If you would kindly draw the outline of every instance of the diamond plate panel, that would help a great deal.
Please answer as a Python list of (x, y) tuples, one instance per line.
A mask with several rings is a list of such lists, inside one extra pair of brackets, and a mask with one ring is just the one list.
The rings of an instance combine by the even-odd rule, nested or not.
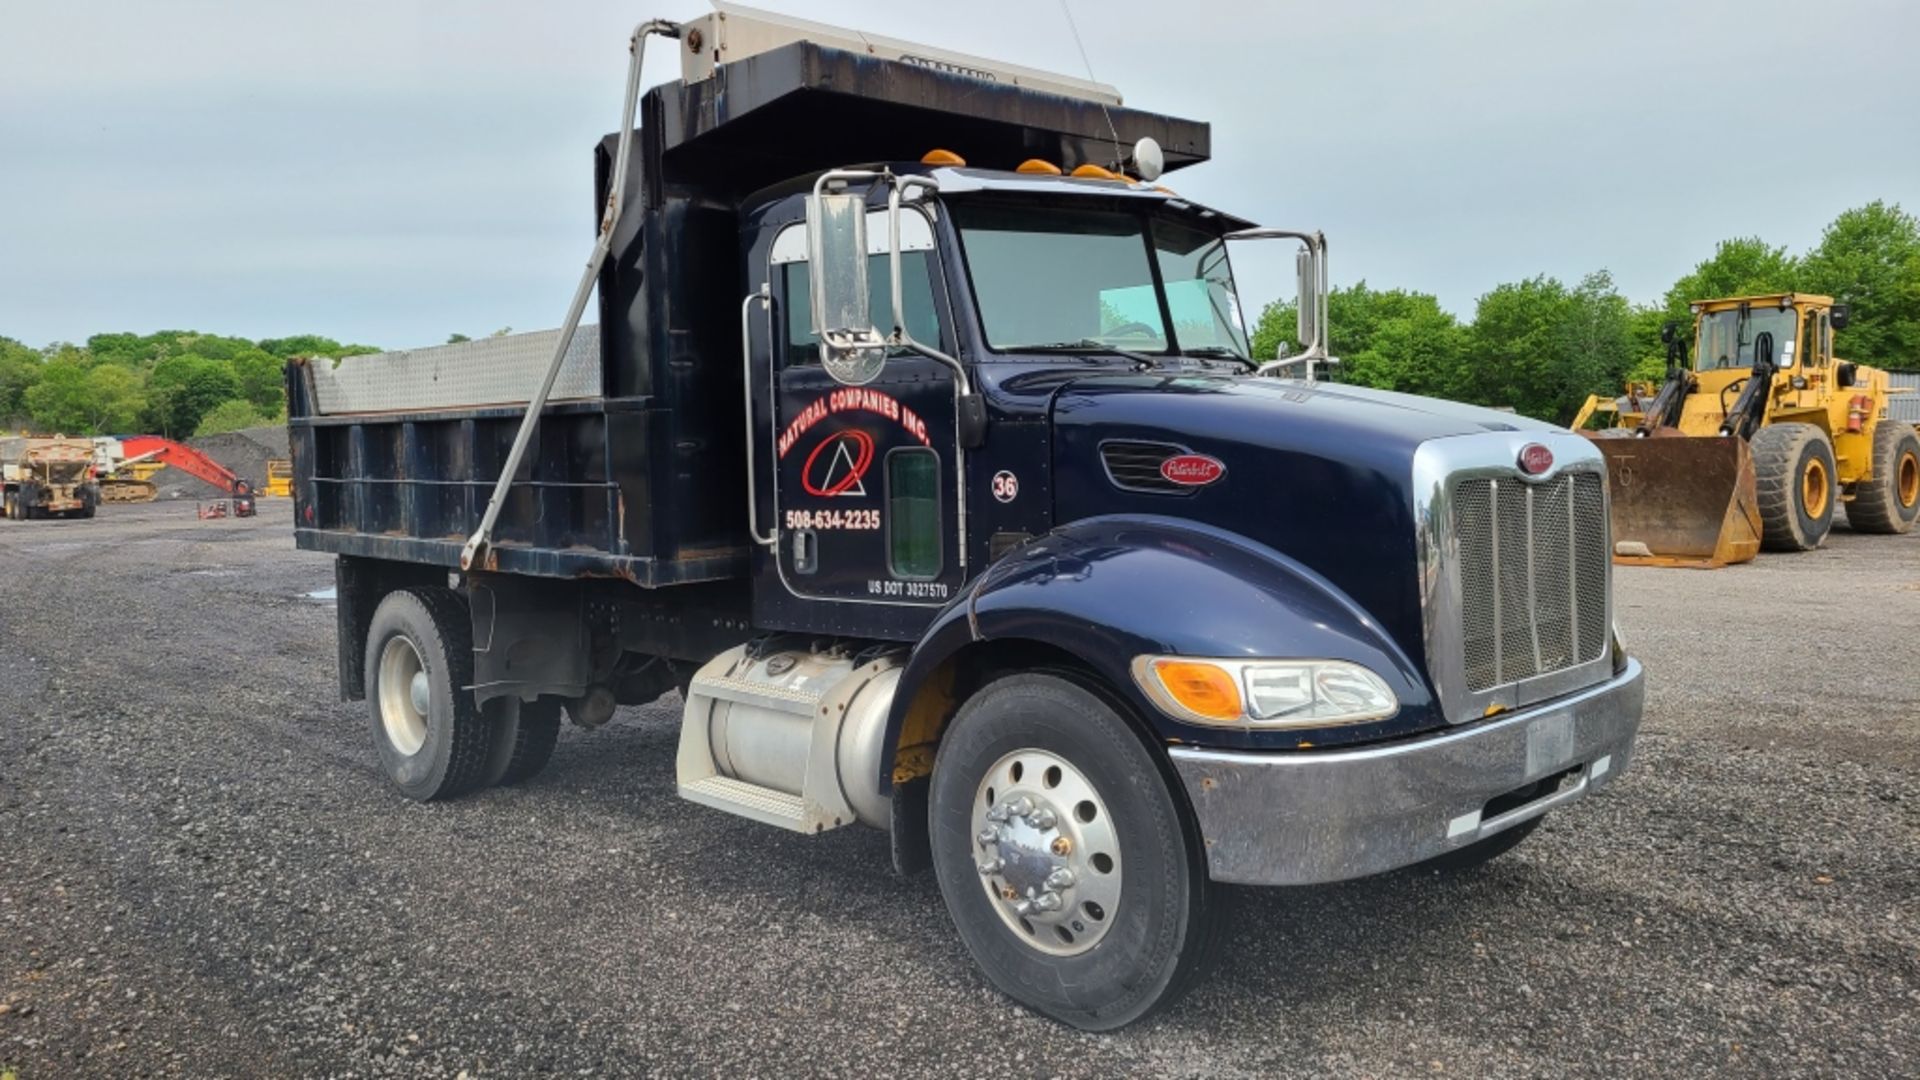
[[(435, 411), (528, 403), (542, 380), (560, 332), (554, 329), (410, 350), (347, 357), (336, 362), (317, 357), (311, 364), (318, 411), (323, 415), (383, 412)], [(584, 324), (576, 331), (553, 388), (549, 401), (587, 400), (601, 397), (603, 383), (598, 327)]]

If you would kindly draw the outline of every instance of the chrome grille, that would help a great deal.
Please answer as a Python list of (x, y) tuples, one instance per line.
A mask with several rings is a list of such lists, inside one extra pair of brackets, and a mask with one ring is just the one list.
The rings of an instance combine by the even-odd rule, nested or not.
[(1452, 551), (1457, 552), (1461, 589), (1461, 635), (1466, 687), (1476, 693), (1597, 660), (1607, 648), (1607, 580), (1608, 536), (1603, 475), (1576, 470), (1535, 485), (1511, 476), (1475, 476), (1454, 482)]

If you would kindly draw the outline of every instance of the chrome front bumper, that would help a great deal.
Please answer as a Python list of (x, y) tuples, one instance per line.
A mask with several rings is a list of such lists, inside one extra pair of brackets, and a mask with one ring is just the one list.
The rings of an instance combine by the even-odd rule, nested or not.
[[(1348, 880), (1414, 864), (1486, 838), (1576, 800), (1611, 780), (1627, 766), (1644, 704), (1644, 675), (1640, 663), (1629, 658), (1625, 671), (1608, 680), (1546, 703), (1463, 728), (1384, 746), (1346, 750), (1258, 753), (1175, 747), (1168, 752), (1188, 791), (1205, 842), (1211, 877), (1218, 881), (1265, 885), (1298, 885)], [(1487, 816), (1488, 802), (1556, 774), (1563, 777), (1557, 790)]]

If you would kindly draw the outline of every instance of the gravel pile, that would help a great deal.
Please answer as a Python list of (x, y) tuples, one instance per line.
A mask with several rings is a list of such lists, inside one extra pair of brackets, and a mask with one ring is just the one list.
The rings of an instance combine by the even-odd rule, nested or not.
[(622, 711), (599, 732), (565, 728), (551, 767), (527, 784), (424, 807), (394, 796), (378, 774), (364, 705), (336, 701), (332, 605), (304, 598), (333, 582), (330, 560), (292, 549), (290, 503), (265, 501), (259, 519), (200, 522), (180, 504), (116, 505), (92, 521), (0, 523), (0, 732), (0, 1062), (27, 1080), (74, 1077), (1003, 1076), (1408, 1077), (1913, 1076), (1920, 1057), (1920, 542), (1835, 532), (1826, 549), (1714, 572), (1624, 569), (1616, 576), (1626, 639), (1650, 670), (1650, 708), (1631, 769), (1605, 794), (1558, 813), (1513, 853), (1460, 878), (1413, 871), (1331, 887), (1242, 893), (1222, 967), (1158, 1020), (1109, 1035), (1087, 1036), (1025, 1013), (987, 986), (959, 944), (931, 876), (893, 877), (884, 834), (854, 827), (807, 838), (684, 803), (673, 792), (678, 700)]
[[(263, 489), (266, 484), (268, 459), (288, 457), (288, 435), (285, 426), (267, 426), (189, 439), (187, 444), (207, 455), (252, 484), (256, 491)], [(151, 481), (156, 485), (159, 499), (199, 499), (216, 497), (226, 493), (178, 468), (168, 467), (155, 474)]]

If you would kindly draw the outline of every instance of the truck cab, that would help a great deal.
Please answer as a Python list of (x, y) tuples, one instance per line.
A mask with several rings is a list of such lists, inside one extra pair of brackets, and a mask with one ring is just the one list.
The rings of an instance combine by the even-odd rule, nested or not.
[[(337, 555), (341, 693), (366, 702), (375, 749), (396, 788), (425, 800), (528, 779), (546, 763), (562, 711), (585, 728), (676, 688), (684, 703), (674, 782), (688, 800), (809, 835), (859, 823), (888, 831), (898, 870), (934, 869), (959, 933), (992, 984), (1040, 1012), (1085, 1029), (1117, 1028), (1171, 1001), (1203, 966), (1222, 924), (1220, 886), (1337, 882), (1419, 863), (1468, 866), (1507, 851), (1551, 812), (1612, 781), (1630, 760), (1644, 679), (1614, 630), (1605, 466), (1588, 439), (1510, 414), (1314, 380), (1325, 350), (1326, 241), (1317, 232), (1270, 229), (1180, 196), (1162, 176), (1209, 156), (1206, 124), (1127, 108), (1113, 88), (875, 38), (724, 5), (707, 19), (636, 30), (631, 86), (649, 35), (682, 49), (683, 78), (639, 95), (638, 115), (595, 151), (600, 240), (569, 323), (556, 333), (289, 366), (297, 543)], [(1251, 357), (1232, 255), (1277, 240), (1298, 245), (1306, 363), (1285, 367)], [(574, 327), (592, 285), (601, 323)]]

